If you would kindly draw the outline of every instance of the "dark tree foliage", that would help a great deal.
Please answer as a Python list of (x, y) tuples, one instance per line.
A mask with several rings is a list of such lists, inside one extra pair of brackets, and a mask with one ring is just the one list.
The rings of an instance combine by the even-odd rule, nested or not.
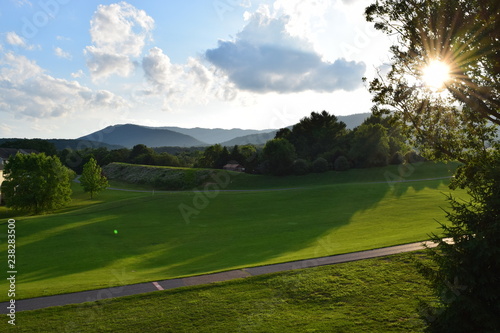
[(277, 176), (281, 176), (289, 174), (291, 172), (293, 163), (296, 158), (296, 154), (294, 146), (290, 142), (285, 139), (274, 139), (267, 142), (263, 150), (265, 159), (269, 162), (269, 169), (272, 174)]
[[(392, 58), (389, 74), (373, 79), (370, 83), (370, 91), (374, 94), (375, 113), (393, 112), (405, 127), (406, 132), (423, 155), (434, 159), (460, 160), (463, 164), (456, 173), (452, 186), (467, 189), (472, 198), (465, 202), (450, 197), (451, 210), (448, 214), (449, 224), (442, 224), (443, 234), (436, 238), (437, 248), (429, 250), (436, 265), (423, 268), (435, 288), (439, 301), (437, 305), (428, 307), (423, 316), (431, 332), (500, 332), (500, 326), (500, 203), (500, 157), (498, 152), (497, 127), (500, 123), (500, 16), (500, 2), (496, 0), (380, 0), (366, 9), (367, 20), (374, 23), (376, 28), (392, 36), (398, 42), (391, 48)], [(424, 68), (434, 61), (440, 61), (449, 67), (449, 77), (441, 88), (436, 90), (426, 84), (423, 79)], [(449, 244), (440, 240), (442, 236), (452, 238), (454, 242)]]
[(284, 137), (293, 144), (299, 157), (309, 160), (314, 160), (321, 154), (339, 147), (344, 148), (345, 144), (343, 138), (347, 132), (345, 123), (338, 121), (337, 117), (325, 111), (318, 113), (313, 111), (309, 117), (304, 117), (300, 122), (293, 126), (292, 131), (287, 135), (287, 130), (282, 130), (278, 132), (277, 137)]
[(356, 167), (362, 168), (386, 166), (388, 164), (389, 148), (389, 141), (386, 128), (379, 124), (363, 124), (356, 129), (349, 154)]
[(310, 168), (309, 166), (309, 162), (306, 160), (302, 159), (298, 159), (294, 161), (292, 166), (293, 174), (298, 175), (304, 175), (308, 173)]
[(58, 156), (62, 163), (73, 170), (78, 174), (83, 173), (83, 166), (92, 158), (94, 158), (99, 166), (104, 166), (113, 162), (117, 162), (137, 164), (178, 167), (182, 165), (178, 157), (166, 152), (158, 153), (153, 149), (141, 144), (133, 147), (132, 150), (124, 148), (109, 151), (106, 147), (94, 148), (87, 148), (83, 150), (74, 151), (70, 149), (65, 149), (59, 152)]
[(38, 214), (54, 210), (66, 206), (71, 200), (71, 188), (70, 183), (73, 177), (72, 172), (61, 164), (60, 160), (54, 156), (47, 156), (43, 153), (25, 155), (19, 153), (10, 158), (4, 169), (5, 179), (2, 185), (2, 192), (5, 196), (5, 201), (7, 206), (17, 210), (30, 212)]
[(40, 139), (14, 139), (3, 143), (0, 146), (0, 148), (7, 148), (26, 149), (30, 149), (35, 150), (40, 153), (44, 153), (48, 156), (53, 156), (57, 154), (57, 150), (53, 143), (46, 140)]
[(312, 171), (316, 173), (322, 173), (328, 171), (329, 167), (328, 161), (325, 159), (321, 157), (318, 157), (317, 159), (313, 161), (312, 166)]
[(344, 156), (340, 156), (335, 160), (334, 165), (334, 170), (337, 171), (346, 171), (350, 169), (350, 165), (348, 159)]
[(500, 332), (500, 281), (499, 277), (500, 267), (500, 155), (497, 151), (486, 159), (473, 162), (466, 168), (462, 168), (459, 173), (472, 173), (468, 175), (459, 174), (451, 187), (466, 187), (472, 200), (465, 202), (449, 195), (451, 209), (446, 215), (451, 224), (441, 224), (445, 237), (453, 239), (452, 245), (443, 240), (441, 236), (434, 235), (434, 241), (439, 244), (439, 249), (431, 251), (432, 257), (438, 268), (427, 266), (421, 266), (422, 272), (429, 277), (440, 299), (440, 304), (432, 307), (424, 303), (422, 307), (422, 314), (429, 324), (429, 330), (433, 332)]

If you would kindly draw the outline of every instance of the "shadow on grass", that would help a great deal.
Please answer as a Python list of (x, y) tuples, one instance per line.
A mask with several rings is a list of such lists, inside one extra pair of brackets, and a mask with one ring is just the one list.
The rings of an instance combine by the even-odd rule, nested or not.
[[(61, 214), (18, 220), (16, 228), (18, 269), (22, 273), (19, 283), (40, 283), (40, 291), (48, 287), (52, 294), (57, 292), (59, 283), (65, 283), (64, 289), (71, 289), (71, 279), (80, 285), (85, 284), (84, 278), (108, 279), (110, 269), (121, 267), (130, 273), (126, 283), (133, 283), (258, 265), (278, 261), (282, 258), (309, 247), (325, 234), (348, 226), (355, 214), (377, 207), (388, 195), (402, 199), (409, 190), (418, 192), (428, 189), (436, 189), (448, 181), (437, 181), (384, 184), (344, 184), (296, 190), (264, 192), (222, 192), (210, 200), (208, 205), (187, 224), (182, 217), (178, 208), (181, 203), (191, 203), (196, 193), (161, 194), (153, 196), (147, 195), (125, 199), (131, 193), (109, 194), (110, 198), (116, 195), (117, 200)], [(85, 289), (94, 289), (92, 281)], [(0, 256), (6, 257), (5, 250), (0, 252)]]

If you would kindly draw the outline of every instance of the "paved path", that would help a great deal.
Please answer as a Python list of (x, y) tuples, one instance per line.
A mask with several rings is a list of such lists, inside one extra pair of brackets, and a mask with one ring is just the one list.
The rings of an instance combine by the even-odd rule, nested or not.
[[(48, 307), (89, 302), (118, 297), (171, 289), (188, 286), (200, 285), (271, 273), (321, 266), (372, 258), (390, 255), (405, 252), (409, 252), (424, 249), (424, 244), (430, 247), (436, 246), (433, 242), (414, 243), (377, 249), (318, 258), (297, 261), (242, 269), (210, 274), (151, 282), (80, 292), (35, 298), (16, 301), (16, 311), (34, 310)], [(4, 314), (8, 313), (8, 302), (4, 302), (0, 304), (0, 314)]]

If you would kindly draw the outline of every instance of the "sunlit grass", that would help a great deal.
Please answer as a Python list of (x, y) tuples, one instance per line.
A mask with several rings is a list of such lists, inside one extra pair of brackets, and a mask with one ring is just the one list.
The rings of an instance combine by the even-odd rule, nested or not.
[[(183, 288), (85, 304), (16, 313), (17, 323), (16, 332), (126, 332), (322, 332), (422, 332), (425, 325), (418, 312), (418, 299), (431, 297), (431, 291), (426, 280), (417, 272), (413, 260), (422, 258), (418, 252), (398, 255), (355, 262), (267, 275), (209, 285)], [(0, 324), (0, 328), (7, 325), (5, 321)]]
[[(192, 275), (356, 251), (423, 240), (432, 232), (440, 232), (435, 219), (446, 221), (441, 207), (447, 206), (443, 192), (448, 192), (447, 179), (402, 183), (386, 183), (387, 173), (397, 174), (397, 167), (370, 170), (305, 176), (274, 178), (274, 182), (256, 176), (242, 175), (235, 177), (227, 188), (292, 187), (297, 189), (259, 192), (220, 192), (209, 198), (206, 206), (198, 207), (195, 202), (203, 193), (187, 192), (161, 194), (125, 192), (107, 190), (91, 201), (80, 188), (75, 187), (75, 204), (61, 213), (35, 217), (16, 217), (18, 285), (18, 299)], [(450, 175), (448, 166), (424, 164), (407, 173), (408, 179)], [(181, 203), (196, 209), (197, 213), (185, 220), (179, 210)], [(0, 288), (6, 288), (6, 279), (1, 279)], [(7, 255), (2, 248), (0, 256)], [(369, 183), (363, 183), (367, 179), (374, 180)]]

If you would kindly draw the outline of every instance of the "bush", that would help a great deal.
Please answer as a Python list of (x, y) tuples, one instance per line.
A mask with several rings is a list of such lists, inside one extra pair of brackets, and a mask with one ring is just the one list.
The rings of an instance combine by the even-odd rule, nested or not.
[(308, 173), (309, 171), (309, 163), (304, 159), (299, 159), (295, 160), (292, 166), (293, 173), (296, 175), (304, 175)]
[(333, 169), (334, 167), (334, 161), (342, 154), (337, 150), (333, 151), (331, 151), (324, 153), (317, 157), (321, 157), (327, 160), (330, 169)]
[(321, 157), (319, 158), (318, 158), (313, 162), (312, 167), (313, 172), (320, 173), (322, 173), (328, 171), (328, 161), (325, 159)]
[(417, 163), (426, 161), (426, 159), (420, 155), (414, 150), (411, 150), (405, 154), (405, 161), (408, 163)]
[(335, 172), (336, 171), (346, 171), (350, 169), (350, 165), (349, 162), (345, 156), (340, 156), (335, 160), (334, 165)]
[(390, 164), (395, 165), (399, 165), (404, 163), (405, 162), (405, 158), (402, 153), (398, 151), (399, 152), (394, 153), (391, 158), (390, 160)]
[(180, 169), (165, 167), (161, 167), (134, 165), (129, 164), (111, 163), (103, 168), (104, 174), (111, 180), (118, 180), (133, 184), (140, 184), (150, 186), (158, 190), (185, 190), (194, 188), (202, 185), (208, 181), (213, 170), (197, 169)]

